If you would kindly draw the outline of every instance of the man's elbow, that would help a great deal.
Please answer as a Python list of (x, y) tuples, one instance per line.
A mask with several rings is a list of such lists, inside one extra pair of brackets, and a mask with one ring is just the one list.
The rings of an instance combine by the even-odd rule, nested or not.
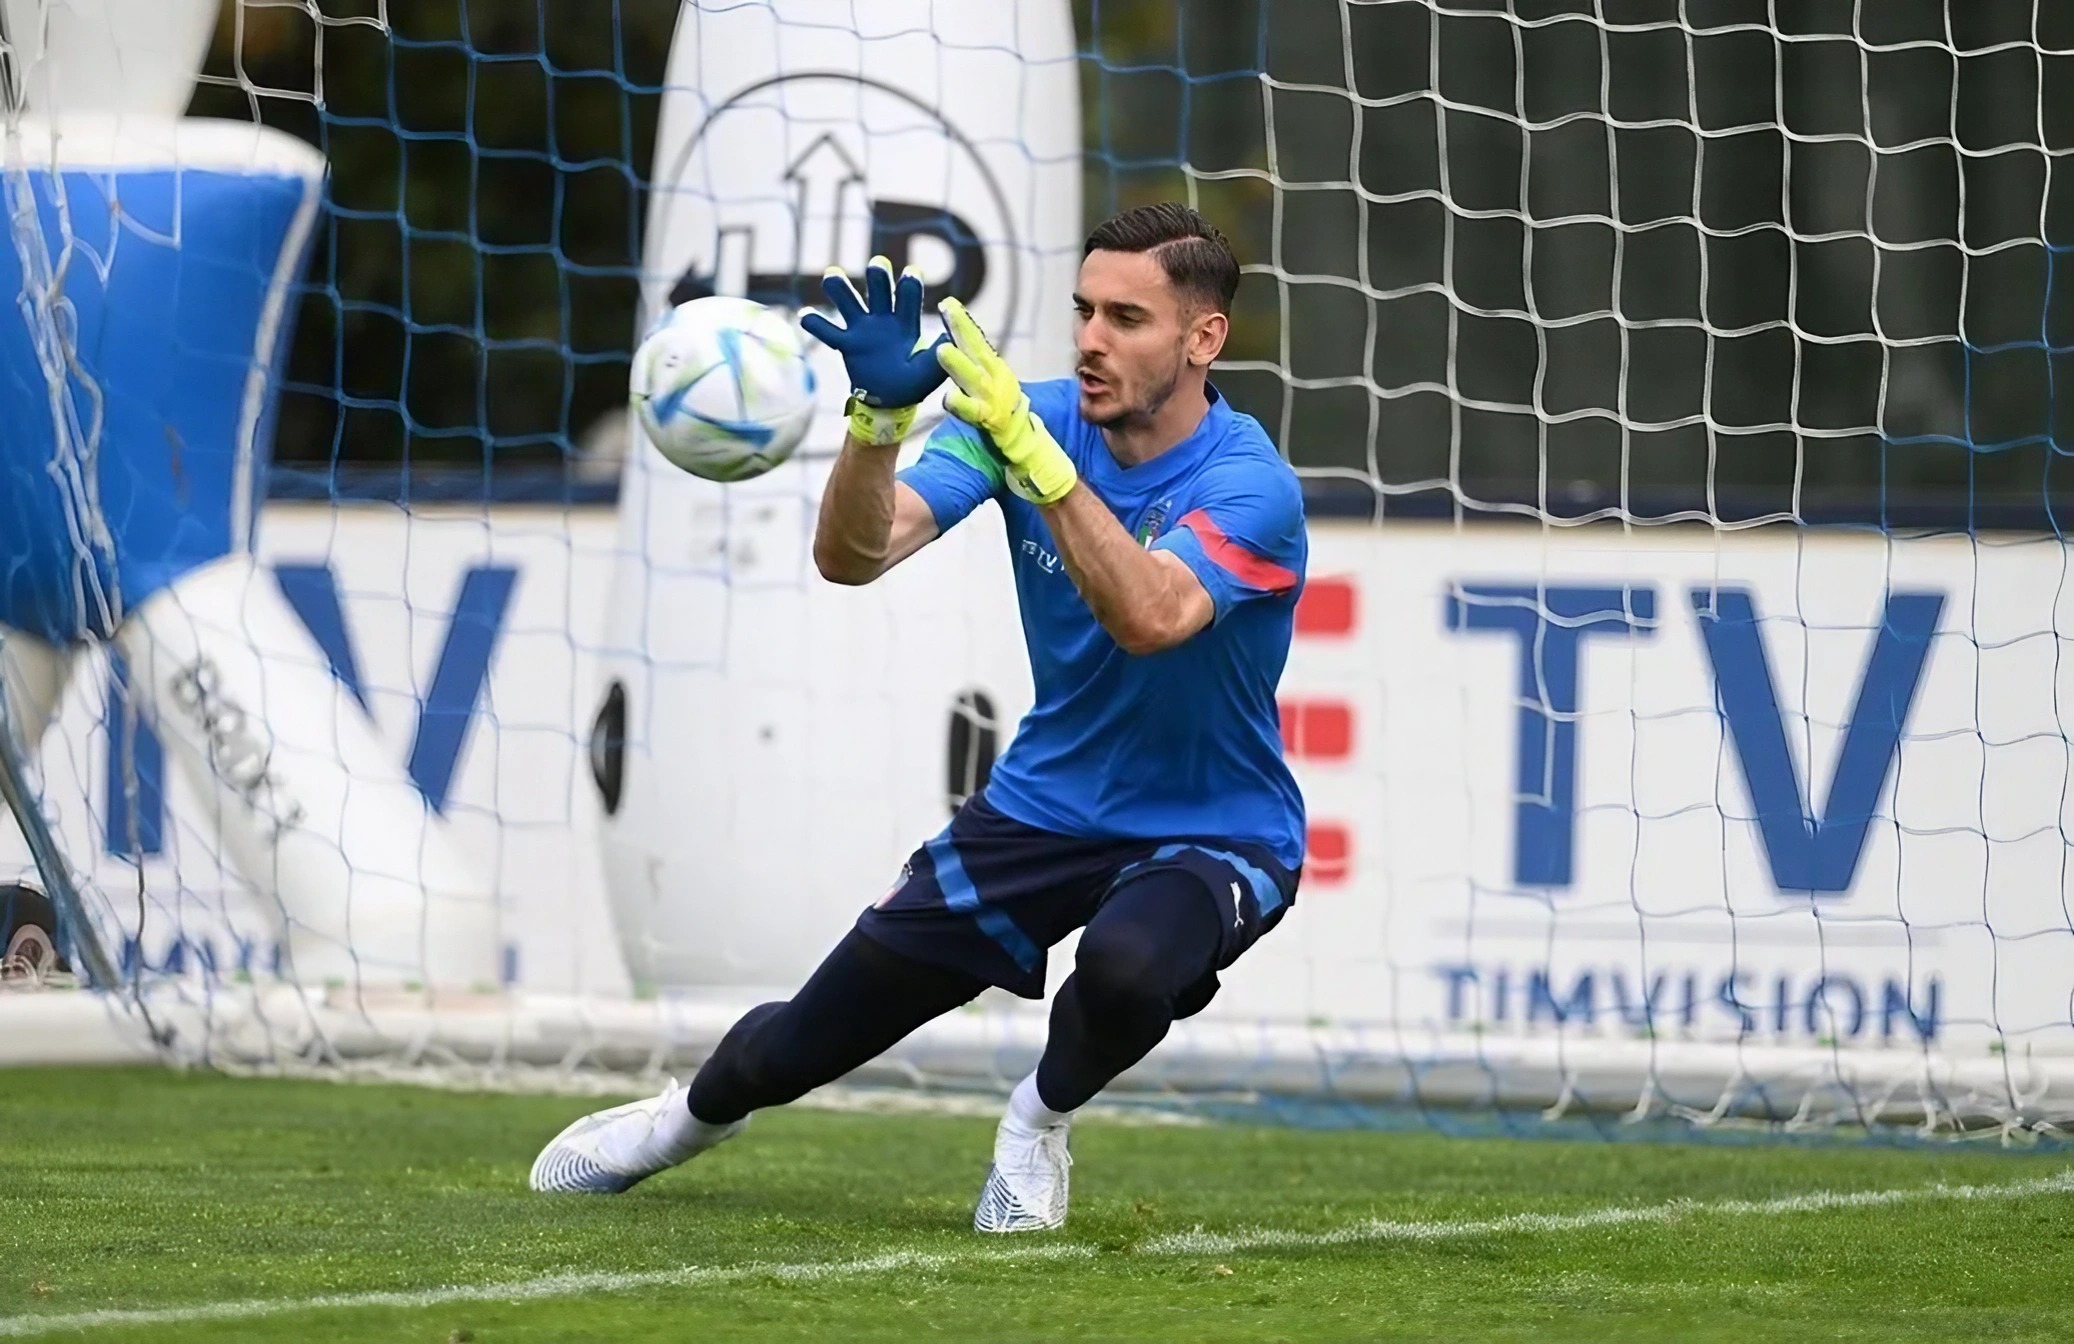
[(1119, 622), (1117, 628), (1111, 631), (1112, 637), (1120, 649), (1132, 656), (1147, 656), (1163, 652), (1184, 642), (1193, 632), (1175, 622), (1142, 618), (1134, 620)]
[(814, 549), (814, 563), (823, 580), (843, 586), (861, 586), (874, 582), (884, 571), (884, 563), (871, 558), (817, 544)]

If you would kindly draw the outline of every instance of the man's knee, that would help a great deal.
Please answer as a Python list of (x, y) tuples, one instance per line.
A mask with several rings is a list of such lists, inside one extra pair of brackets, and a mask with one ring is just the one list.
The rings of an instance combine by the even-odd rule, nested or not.
[(1095, 1003), (1120, 1008), (1157, 1006), (1170, 1012), (1180, 991), (1200, 978), (1204, 968), (1193, 965), (1195, 958), (1178, 956), (1180, 949), (1156, 927), (1137, 924), (1091, 926), (1083, 936), (1076, 953), (1075, 969), (1081, 992)]
[(1215, 969), (1222, 923), (1214, 897), (1196, 876), (1175, 868), (1150, 871), (1118, 888), (1083, 934), (1076, 956), (1076, 973), (1084, 986), (1102, 994), (1134, 999), (1154, 998), (1170, 1006)]
[(1084, 989), (1103, 997), (1126, 995), (1145, 984), (1149, 974), (1157, 968), (1158, 948), (1149, 931), (1137, 926), (1093, 926), (1085, 931), (1076, 952), (1075, 968)]

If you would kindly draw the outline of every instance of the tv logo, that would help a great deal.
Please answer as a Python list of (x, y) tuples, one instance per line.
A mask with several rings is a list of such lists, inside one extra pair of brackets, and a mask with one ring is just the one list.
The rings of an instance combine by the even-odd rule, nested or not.
[(1031, 559), (1047, 574), (1057, 574), (1061, 565), (1060, 557), (1031, 538), (1023, 538), (1020, 543), (1020, 552)]
[[(1818, 809), (1803, 792), (1759, 626), (1756, 600), (1747, 589), (1693, 588), (1687, 596), (1715, 682), (1716, 705), (1746, 780), (1773, 879), (1781, 890), (1825, 894), (1848, 891), (1922, 677), (1945, 597), (1935, 592), (1890, 592), (1863, 674), (1826, 795)], [(1586, 639), (1651, 639), (1659, 632), (1654, 588), (1461, 584), (1445, 597), (1444, 620), (1449, 631), (1509, 637), (1517, 656), (1519, 705), (1515, 765), (1514, 882), (1523, 887), (1562, 887), (1573, 882), (1577, 770), (1580, 654)]]

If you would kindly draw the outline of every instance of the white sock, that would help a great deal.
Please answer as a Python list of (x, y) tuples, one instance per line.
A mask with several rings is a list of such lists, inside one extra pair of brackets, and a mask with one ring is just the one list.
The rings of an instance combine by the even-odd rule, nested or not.
[(1074, 1112), (1053, 1110), (1043, 1103), (1036, 1085), (1036, 1076), (1034, 1072), (1017, 1084), (1010, 1097), (1006, 1114), (1006, 1121), (1016, 1128), (1033, 1132), (1069, 1122)]
[(681, 1161), (711, 1146), (725, 1136), (730, 1126), (709, 1124), (693, 1115), (686, 1104), (687, 1087), (679, 1086), (666, 1097), (655, 1126), (645, 1145), (653, 1145), (654, 1156), (664, 1157), (673, 1162)]

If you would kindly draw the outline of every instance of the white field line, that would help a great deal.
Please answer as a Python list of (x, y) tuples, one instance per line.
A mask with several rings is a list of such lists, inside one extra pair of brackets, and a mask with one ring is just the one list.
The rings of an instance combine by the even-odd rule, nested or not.
[[(384, 1308), (411, 1309), (470, 1302), (511, 1302), (659, 1288), (692, 1288), (762, 1280), (794, 1282), (995, 1265), (1095, 1259), (1096, 1247), (1066, 1241), (939, 1251), (911, 1251), (840, 1260), (695, 1266), (650, 1271), (565, 1273), (509, 1282), (438, 1286), (425, 1289), (231, 1301), (152, 1309), (113, 1309), (0, 1318), (0, 1338), (22, 1338), (120, 1327), (250, 1319), (303, 1311)], [(1479, 1220), (1370, 1220), (1322, 1231), (1265, 1228), (1226, 1233), (1195, 1231), (1164, 1236), (1119, 1253), (1123, 1257), (1226, 1255), (1250, 1250), (1311, 1249), (1384, 1242), (1421, 1242), (1593, 1229), (1711, 1217), (1769, 1217), (1947, 1201), (1989, 1201), (2074, 1192), (2074, 1169), (2051, 1176), (2001, 1184), (1920, 1186), (1848, 1192), (1819, 1192), (1764, 1200), (1678, 1201), (1642, 1206), (1616, 1206), (1565, 1214), (1520, 1213)]]
[(1370, 1220), (1325, 1232), (1258, 1229), (1224, 1233), (1194, 1231), (1161, 1237), (1134, 1249), (1144, 1255), (1208, 1255), (1277, 1248), (1320, 1248), (1366, 1242), (1411, 1242), (1592, 1229), (1642, 1223), (1669, 1223), (1692, 1217), (1778, 1216), (1812, 1212), (1873, 1208), (1916, 1202), (1998, 1200), (2043, 1194), (2074, 1193), (2074, 1169), (2047, 1177), (1999, 1185), (1935, 1185), (1849, 1192), (1820, 1192), (1765, 1200), (1675, 1201), (1650, 1206), (1617, 1206), (1570, 1214), (1517, 1213), (1484, 1220), (1446, 1221)]

